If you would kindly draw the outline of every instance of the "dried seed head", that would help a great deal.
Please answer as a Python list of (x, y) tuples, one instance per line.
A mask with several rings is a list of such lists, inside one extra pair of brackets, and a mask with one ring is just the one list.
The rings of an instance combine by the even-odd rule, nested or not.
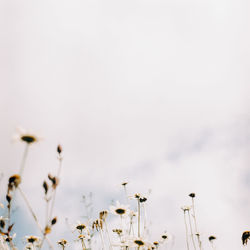
[(12, 187), (13, 187), (17, 188), (20, 183), (21, 183), (21, 179), (20, 175), (16, 175), (18, 174), (11, 176), (9, 179), (9, 185), (7, 186)]
[(5, 223), (4, 219), (0, 219), (0, 227), (3, 229), (5, 227)]
[(81, 233), (78, 237), (79, 240), (82, 240), (86, 238), (86, 236), (82, 234)]
[(46, 226), (44, 230), (44, 235), (46, 235), (50, 233), (51, 232), (51, 228), (52, 227)]
[(120, 185), (125, 186), (129, 183), (128, 182), (124, 182)]
[(55, 225), (57, 222), (57, 217), (54, 217), (51, 221), (51, 225)]
[(242, 237), (242, 241), (243, 245), (247, 245), (247, 241), (249, 240), (250, 236), (250, 231), (245, 231), (244, 233), (243, 231)]
[(191, 193), (188, 195), (192, 198), (196, 197), (195, 196), (195, 193)]
[(35, 236), (27, 236), (26, 239), (28, 243), (32, 243), (33, 245), (34, 242), (38, 242), (39, 240), (39, 238)]
[(123, 234), (122, 233), (122, 229), (114, 229), (112, 230), (115, 234), (116, 233), (119, 235)]
[(164, 240), (168, 238), (169, 237), (165, 234), (164, 233), (161, 237), (163, 238), (161, 239), (165, 239)]
[(145, 244), (142, 240), (138, 239), (134, 240), (134, 243), (139, 246), (143, 246)]
[(62, 246), (65, 246), (67, 244), (67, 240), (63, 239), (61, 239), (61, 240), (56, 243), (60, 245)]
[(145, 197), (141, 197), (143, 198), (139, 198), (139, 201), (142, 203), (147, 201), (147, 198)]
[(25, 135), (22, 135), (20, 138), (21, 140), (29, 144), (34, 142), (38, 140), (37, 139), (35, 136), (31, 135), (27, 135), (29, 134)]
[(139, 199), (140, 198), (140, 194), (138, 193), (136, 193), (135, 196), (136, 199)]
[(59, 183), (59, 179), (55, 176), (50, 175), (52, 174), (48, 174), (48, 177), (51, 182), (52, 182), (52, 186), (55, 190), (56, 188)]
[(12, 199), (11, 195), (9, 194), (7, 194), (6, 197), (7, 202), (10, 203)]
[(60, 144), (57, 146), (57, 151), (59, 155), (62, 153), (62, 148)]
[(210, 238), (208, 238), (210, 242), (216, 239), (216, 237), (212, 235), (210, 236), (208, 237)]
[(14, 225), (15, 224), (11, 224), (8, 228), (7, 233), (8, 231), (8, 235), (10, 233)]
[(46, 181), (43, 182), (43, 187), (45, 192), (45, 196), (47, 194), (49, 187)]
[(100, 220), (104, 220), (104, 222), (107, 217), (108, 213), (105, 209), (104, 211), (101, 211), (99, 215)]
[(82, 229), (83, 231), (86, 227), (86, 225), (85, 224), (78, 224), (76, 227), (76, 229), (82, 232)]

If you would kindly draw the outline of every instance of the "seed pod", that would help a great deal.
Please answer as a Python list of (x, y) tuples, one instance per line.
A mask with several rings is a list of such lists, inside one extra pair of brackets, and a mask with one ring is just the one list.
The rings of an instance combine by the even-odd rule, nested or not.
[(57, 151), (59, 155), (62, 153), (62, 148), (60, 144), (57, 146)]
[(7, 199), (8, 203), (10, 203), (12, 199), (11, 195), (7, 194), (6, 197), (6, 201)]
[(45, 192), (45, 196), (47, 194), (49, 187), (46, 181), (43, 182), (43, 187)]
[(191, 193), (188, 195), (192, 198), (196, 197), (195, 196), (195, 193)]
[(56, 224), (57, 221), (57, 217), (54, 217), (51, 222), (51, 226), (52, 225)]

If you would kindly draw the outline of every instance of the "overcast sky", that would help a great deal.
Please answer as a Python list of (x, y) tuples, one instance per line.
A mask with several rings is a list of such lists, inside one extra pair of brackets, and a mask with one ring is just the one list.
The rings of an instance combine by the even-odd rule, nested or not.
[[(69, 217), (74, 221), (84, 213), (80, 200), (83, 193), (94, 192), (97, 211), (106, 208), (112, 199), (119, 199), (120, 183), (127, 178), (130, 182), (128, 188), (131, 193), (152, 191), (148, 205), (155, 232), (167, 230), (176, 236), (175, 250), (185, 250), (185, 234), (181, 206), (189, 203), (188, 193), (197, 192), (197, 214), (199, 227), (204, 241), (212, 234), (217, 236), (217, 250), (241, 250), (241, 235), (244, 230), (250, 230), (249, 218), (250, 204), (250, 173), (249, 168), (250, 130), (249, 102), (250, 2), (245, 0), (127, 0), (32, 1), (0, 0), (0, 107), (1, 115), (0, 166), (6, 177), (18, 171), (24, 145), (11, 142), (11, 137), (18, 125), (36, 132), (45, 139), (31, 147), (23, 180), (23, 187), (34, 204), (43, 204), (41, 184), (48, 172), (56, 172), (57, 164), (55, 148), (60, 142), (64, 149), (64, 162), (61, 182), (59, 187), (56, 210), (60, 218)], [(57, 229), (57, 238), (64, 231), (62, 222)]]

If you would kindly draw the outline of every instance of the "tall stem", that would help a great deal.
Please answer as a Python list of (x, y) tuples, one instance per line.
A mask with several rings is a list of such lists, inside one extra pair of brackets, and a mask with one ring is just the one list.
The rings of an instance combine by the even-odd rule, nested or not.
[[(18, 187), (18, 189), (26, 204), (30, 212), (36, 223), (38, 227), (41, 232), (42, 234), (43, 232), (43, 230), (40, 224), (39, 223), (37, 218), (28, 200), (26, 196), (20, 187)], [(49, 239), (45, 236), (46, 239), (49, 245), (50, 249), (54, 249)]]
[(191, 237), (194, 249), (196, 250), (196, 247), (193, 235), (192, 225), (191, 221), (190, 212), (188, 209), (188, 214), (190, 229)]
[[(49, 222), (52, 218), (52, 216), (55, 203), (56, 194), (56, 190), (55, 188), (54, 193), (52, 199), (52, 203), (49, 215)], [(61, 172), (62, 164), (62, 159), (60, 155), (59, 158), (59, 166), (57, 174), (58, 181), (59, 179), (59, 177)]]
[(186, 238), (187, 250), (189, 250), (189, 246), (188, 233), (188, 228), (186, 220), (186, 213), (184, 210), (184, 219), (186, 234)]
[(29, 145), (27, 142), (26, 144), (23, 155), (20, 167), (19, 173), (20, 177), (23, 175), (24, 170), (27, 157), (28, 153)]
[(201, 250), (202, 250), (202, 244), (200, 239), (200, 235), (198, 229), (197, 224), (195, 210), (194, 199), (192, 196), (192, 206), (193, 214), (195, 229), (196, 232), (195, 233), (197, 237), (199, 248)]
[(137, 201), (138, 199), (138, 237), (140, 237), (140, 201), (138, 197)]

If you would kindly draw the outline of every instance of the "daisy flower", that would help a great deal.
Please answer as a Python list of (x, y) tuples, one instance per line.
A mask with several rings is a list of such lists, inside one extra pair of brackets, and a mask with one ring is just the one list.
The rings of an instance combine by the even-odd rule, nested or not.
[(126, 215), (128, 214), (130, 210), (128, 209), (129, 205), (123, 205), (119, 203), (121, 202), (117, 201), (116, 200), (116, 205), (114, 206), (110, 206), (110, 212), (116, 215), (120, 215), (121, 216)]
[(40, 141), (42, 138), (29, 131), (19, 127), (17, 129), (17, 134), (15, 134), (13, 138), (15, 141), (19, 141), (24, 142), (28, 144), (30, 144)]

